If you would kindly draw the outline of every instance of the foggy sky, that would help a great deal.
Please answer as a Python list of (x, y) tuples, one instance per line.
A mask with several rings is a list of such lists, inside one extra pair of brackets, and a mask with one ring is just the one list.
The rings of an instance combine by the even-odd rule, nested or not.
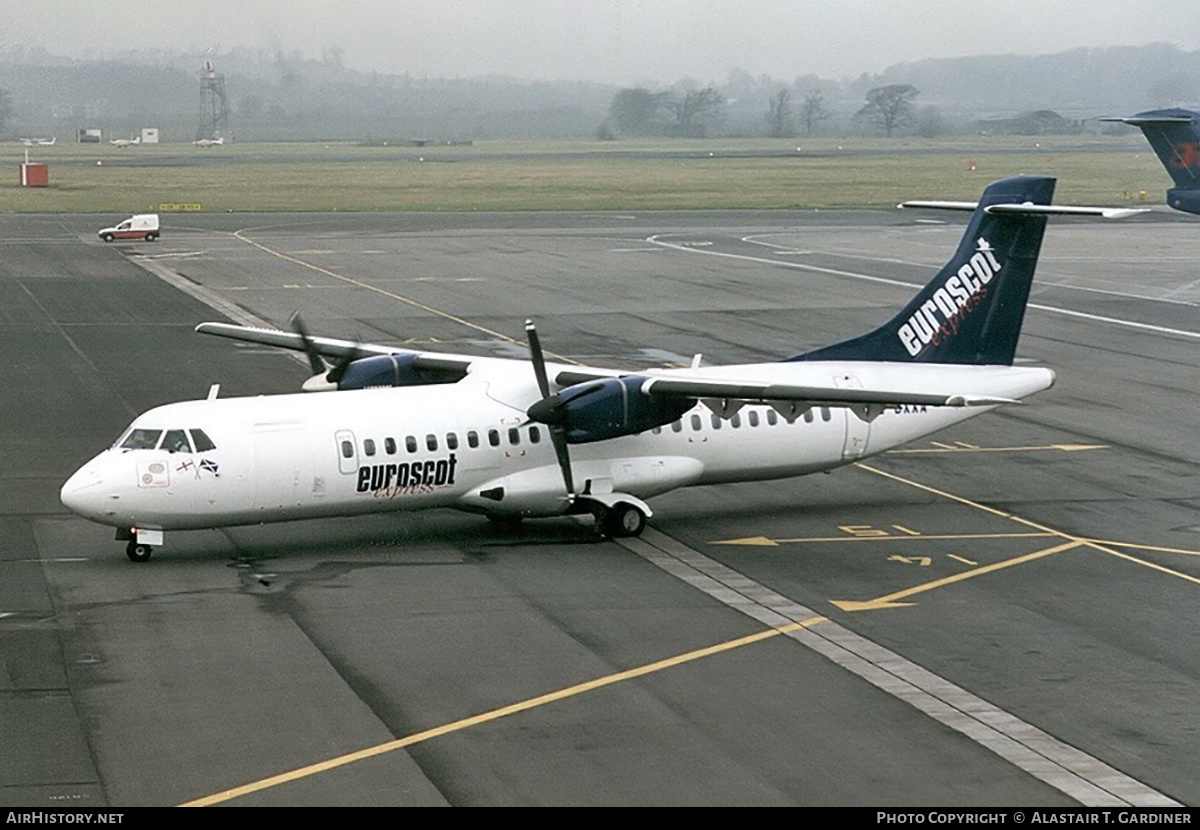
[(1188, 51), (1200, 48), (1200, 3), (1195, 0), (741, 0), (143, 0), (0, 0), (0, 39), (5, 47), (20, 45), (72, 57), (113, 58), (130, 49), (227, 50), (237, 46), (299, 52), (314, 59), (338, 49), (346, 66), (359, 70), (441, 77), (469, 77), (499, 74), (523, 79), (586, 80), (620, 84), (670, 82), (687, 76), (700, 81), (723, 80), (731, 68), (788, 80), (808, 73), (844, 79), (906, 61), (980, 54), (1048, 54), (1078, 47), (1170, 43)]

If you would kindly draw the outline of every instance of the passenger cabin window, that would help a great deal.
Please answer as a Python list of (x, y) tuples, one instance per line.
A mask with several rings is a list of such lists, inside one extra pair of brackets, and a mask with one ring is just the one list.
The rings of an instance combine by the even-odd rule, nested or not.
[(821, 408), (821, 412), (822, 420), (827, 422), (831, 420), (831, 413), (829, 407), (823, 406)]
[(211, 441), (203, 430), (194, 428), (189, 431), (195, 451), (199, 453), (215, 450), (216, 448), (215, 444)]
[(467, 433), (467, 438), (468, 446), (473, 449), (479, 447), (479, 437), (477, 431), (472, 430)]
[(349, 459), (354, 457), (354, 448), (352, 442), (348, 440), (341, 440), (340, 445), (341, 453), (343, 458)]
[(365, 439), (363, 443), (365, 456), (374, 456), (376, 453), (376, 445), (374, 439)]
[(748, 413), (748, 422), (750, 427), (758, 427), (760, 422), (759, 419), (759, 415), (758, 411), (753, 410)]
[(519, 444), (520, 440), (519, 429), (515, 428), (509, 428), (508, 432), (508, 436), (510, 444), (515, 446)]
[(407, 452), (411, 453), (415, 453), (417, 450), (417, 442), (415, 436), (410, 435), (405, 438)]
[(678, 420), (673, 422), (671, 426), (673, 432), (677, 433), (681, 432), (683, 427), (682, 420)]
[(447, 433), (446, 438), (446, 445), (449, 450), (457, 450), (459, 442), (456, 433)]
[(384, 441), (385, 451), (388, 455), (394, 455), (397, 451), (397, 445), (394, 438), (388, 437)]
[(185, 431), (181, 429), (168, 430), (164, 436), (161, 448), (171, 453), (191, 453), (191, 448)]
[(429, 451), (436, 451), (438, 448), (438, 440), (435, 434), (428, 434), (426, 437), (426, 446)]
[(691, 423), (693, 431), (700, 431), (702, 424), (701, 418), (699, 414), (693, 414), (691, 417)]
[(531, 426), (529, 430), (529, 437), (531, 443), (536, 444), (540, 442), (540, 429), (536, 426)]
[(804, 412), (803, 418), (806, 423), (813, 423), (814, 419), (813, 413), (811, 409), (809, 409)]
[(741, 419), (740, 414), (734, 414), (730, 419), (730, 423), (733, 428), (740, 428), (741, 424)]
[(493, 447), (498, 447), (500, 444), (500, 437), (499, 432), (495, 429), (488, 429), (488, 438), (489, 444)]
[(156, 447), (159, 439), (162, 434), (162, 430), (146, 429), (134, 429), (119, 446), (123, 449), (129, 449), (133, 450), (142, 449), (152, 449)]
[(778, 421), (778, 416), (777, 412), (773, 409), (767, 411), (766, 415), (767, 419), (767, 423), (771, 426), (777, 425)]
[(711, 420), (712, 426), (714, 430), (719, 430), (721, 427), (721, 417), (714, 413), (711, 416)]

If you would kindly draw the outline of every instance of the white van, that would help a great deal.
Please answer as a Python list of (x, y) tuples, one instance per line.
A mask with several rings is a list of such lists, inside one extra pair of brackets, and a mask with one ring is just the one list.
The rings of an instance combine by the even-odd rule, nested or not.
[(115, 240), (142, 239), (146, 241), (153, 241), (159, 237), (159, 218), (157, 214), (141, 214), (133, 216), (114, 227), (105, 228), (98, 231), (98, 235), (104, 242), (111, 242)]

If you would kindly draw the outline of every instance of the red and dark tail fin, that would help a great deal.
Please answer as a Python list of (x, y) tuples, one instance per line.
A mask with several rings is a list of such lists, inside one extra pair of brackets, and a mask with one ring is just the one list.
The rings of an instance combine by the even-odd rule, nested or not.
[(1047, 213), (1068, 210), (1050, 208), (1055, 178), (1024, 176), (1000, 180), (988, 186), (977, 204), (936, 202), (904, 204), (913, 207), (939, 207), (974, 211), (954, 256), (899, 314), (875, 331), (792, 357), (788, 361), (849, 360), (995, 365), (1011, 365), (1015, 351), (1042, 242)]
[(1104, 118), (1100, 120), (1121, 122), (1140, 127), (1176, 186), (1167, 191), (1167, 204), (1178, 211), (1200, 214), (1200, 113), (1183, 109), (1171, 108), (1143, 112), (1131, 117)]

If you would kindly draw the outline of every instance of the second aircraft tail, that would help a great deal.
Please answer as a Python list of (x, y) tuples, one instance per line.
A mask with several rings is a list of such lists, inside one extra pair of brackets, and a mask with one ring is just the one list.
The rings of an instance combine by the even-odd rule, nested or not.
[(1126, 123), (1141, 129), (1175, 184), (1167, 193), (1168, 206), (1180, 211), (1200, 214), (1200, 113), (1176, 108), (1142, 112), (1134, 116), (1100, 119)]

